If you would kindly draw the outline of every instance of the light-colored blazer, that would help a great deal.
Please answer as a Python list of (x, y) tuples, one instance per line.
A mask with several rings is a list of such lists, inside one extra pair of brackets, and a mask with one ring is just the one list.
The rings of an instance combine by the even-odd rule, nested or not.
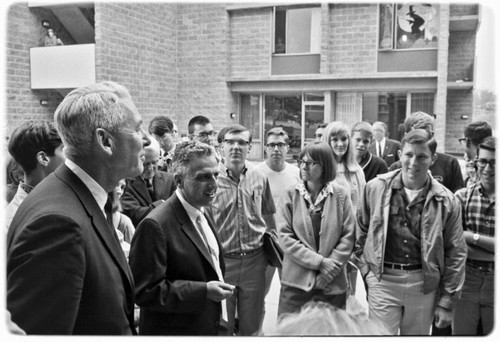
[[(327, 184), (328, 195), (324, 204), (319, 235), (319, 246), (316, 245), (309, 211), (308, 204), (298, 189), (301, 183), (286, 190), (280, 198), (277, 214), (277, 225), (279, 233), (279, 241), (284, 253), (281, 283), (290, 286), (307, 291), (312, 290), (315, 284), (315, 280), (323, 257), (333, 258), (345, 266), (353, 250), (355, 235), (355, 214), (348, 190), (334, 182)], [(341, 272), (325, 289), (326, 294), (338, 294), (345, 293), (347, 289), (347, 284), (345, 272)]]

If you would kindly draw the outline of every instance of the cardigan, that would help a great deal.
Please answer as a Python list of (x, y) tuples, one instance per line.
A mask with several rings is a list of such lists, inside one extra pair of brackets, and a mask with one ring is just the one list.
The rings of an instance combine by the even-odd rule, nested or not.
[[(320, 263), (324, 257), (332, 258), (345, 267), (353, 250), (355, 235), (355, 214), (348, 190), (334, 181), (326, 185), (328, 193), (324, 204), (319, 235), (319, 246), (317, 246), (314, 237), (308, 204), (299, 191), (300, 183), (295, 186), (286, 189), (280, 198), (277, 214), (277, 226), (279, 234), (279, 241), (284, 254), (281, 282), (282, 284), (308, 291), (314, 288), (316, 277), (319, 273)], [(347, 292), (347, 282), (345, 272), (341, 272), (323, 291), (327, 294), (340, 294)]]

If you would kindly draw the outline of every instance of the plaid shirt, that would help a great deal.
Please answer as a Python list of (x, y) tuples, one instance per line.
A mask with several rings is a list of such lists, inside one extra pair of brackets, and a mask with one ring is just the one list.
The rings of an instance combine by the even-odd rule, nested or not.
[(218, 187), (212, 207), (207, 208), (207, 214), (212, 217), (225, 254), (234, 253), (245, 253), (263, 247), (262, 239), (267, 227), (262, 215), (275, 214), (275, 208), (268, 180), (264, 173), (254, 167), (245, 167), (239, 179), (234, 179), (229, 169), (224, 165), (220, 163), (219, 168), (220, 173), (217, 182)]
[(489, 198), (484, 192), (480, 182), (478, 182), (465, 188), (458, 190), (455, 195), (460, 201), (462, 208), (462, 212), (463, 226), (464, 230), (470, 231), (474, 233), (478, 233), (482, 235), (493, 237), (495, 234), (495, 200)]

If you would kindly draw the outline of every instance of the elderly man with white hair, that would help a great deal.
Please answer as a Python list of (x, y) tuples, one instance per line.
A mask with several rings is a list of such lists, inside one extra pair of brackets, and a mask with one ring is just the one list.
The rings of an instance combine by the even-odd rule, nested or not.
[(176, 188), (172, 174), (158, 170), (158, 166), (160, 155), (160, 145), (155, 139), (151, 139), (151, 144), (145, 148), (145, 158), (143, 164), (144, 169), (142, 174), (133, 178), (127, 180), (127, 184), (123, 195), (121, 199), (123, 213), (131, 219), (134, 226), (137, 226), (142, 219), (154, 208), (158, 206), (170, 197), (174, 192)]

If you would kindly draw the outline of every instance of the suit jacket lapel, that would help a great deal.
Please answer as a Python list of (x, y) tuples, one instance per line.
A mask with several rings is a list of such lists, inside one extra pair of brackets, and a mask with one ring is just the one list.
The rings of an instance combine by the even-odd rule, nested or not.
[(134, 284), (132, 275), (126, 259), (115, 233), (112, 227), (109, 226), (103, 213), (97, 204), (89, 189), (85, 185), (66, 165), (64, 165), (56, 170), (57, 175), (75, 192), (86, 211), (91, 218), (94, 228), (101, 239), (105, 247), (109, 252), (112, 257), (126, 276), (129, 281), (132, 292), (134, 288)]
[(153, 202), (150, 196), (145, 183), (141, 177), (142, 176), (138, 176), (134, 178), (133, 177), (131, 184), (131, 185), (138, 195), (143, 199), (144, 203), (148, 205), (152, 203)]
[(156, 196), (157, 199), (161, 198), (161, 196), (164, 192), (165, 182), (165, 180), (162, 174), (158, 172), (156, 172), (153, 180), (154, 192)]
[(209, 263), (214, 270), (215, 270), (212, 258), (205, 244), (197, 230), (197, 229), (193, 224), (182, 204), (175, 193), (172, 195), (173, 201), (174, 211), (181, 226), (181, 228), (187, 236), (193, 243), (203, 256)]

